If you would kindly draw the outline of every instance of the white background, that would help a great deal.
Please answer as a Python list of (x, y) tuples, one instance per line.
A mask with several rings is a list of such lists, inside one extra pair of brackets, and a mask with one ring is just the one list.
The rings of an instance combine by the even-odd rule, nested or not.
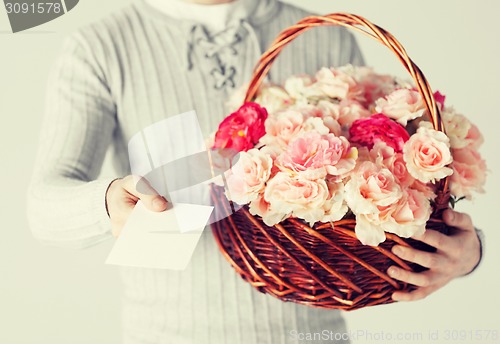
[[(43, 108), (43, 97), (48, 70), (56, 55), (64, 35), (126, 4), (122, 0), (82, 0), (76, 8), (61, 18), (24, 33), (12, 34), (4, 11), (0, 8), (0, 101), (1, 131), (0, 138), (2, 194), (0, 208), (2, 235), (0, 242), (0, 343), (11, 344), (26, 343), (77, 344), (79, 343), (120, 343), (120, 284), (116, 269), (102, 264), (112, 245), (111, 241), (84, 251), (72, 251), (42, 246), (31, 237), (25, 217), (25, 195), (33, 164)], [(497, 150), (500, 145), (498, 101), (500, 92), (499, 30), (496, 24), (500, 6), (497, 0), (429, 0), (409, 1), (395, 0), (363, 1), (289, 0), (288, 2), (322, 13), (345, 11), (363, 15), (394, 34), (425, 73), (434, 89), (439, 89), (447, 95), (447, 100), (474, 121), (484, 134), (486, 141), (482, 151), (490, 170), (486, 194), (478, 197), (474, 203), (464, 202), (457, 209), (471, 213), (477, 227), (484, 229), (486, 236), (486, 253), (481, 267), (472, 275), (455, 281), (423, 301), (364, 309), (346, 314), (349, 327), (358, 337), (353, 343), (418, 343), (495, 343), (485, 338), (490, 330), (500, 331), (500, 324), (498, 315), (500, 282), (498, 271), (500, 236), (496, 219), (499, 189), (496, 172), (500, 169)], [(385, 49), (359, 36), (359, 41), (368, 63), (380, 71), (405, 75), (396, 59)], [(469, 336), (478, 334), (482, 338), (459, 340), (463, 334)]]

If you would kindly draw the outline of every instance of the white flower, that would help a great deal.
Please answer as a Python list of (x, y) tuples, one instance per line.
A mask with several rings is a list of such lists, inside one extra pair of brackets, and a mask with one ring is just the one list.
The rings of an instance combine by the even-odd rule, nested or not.
[(387, 99), (381, 98), (376, 101), (376, 111), (382, 113), (388, 117), (393, 119), (405, 127), (408, 121), (421, 117), (425, 111), (425, 105), (419, 92), (408, 89), (398, 89), (387, 96)]
[(294, 102), (290, 96), (283, 88), (276, 86), (268, 86), (262, 88), (257, 97), (255, 101), (257, 103), (263, 107), (267, 110), (270, 115), (289, 106)]

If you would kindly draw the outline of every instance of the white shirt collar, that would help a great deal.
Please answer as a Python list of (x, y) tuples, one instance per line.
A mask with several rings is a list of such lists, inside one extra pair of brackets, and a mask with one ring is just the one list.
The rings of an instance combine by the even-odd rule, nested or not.
[(181, 0), (145, 0), (149, 5), (171, 17), (182, 20), (188, 20), (197, 22), (205, 26), (209, 32), (217, 32), (223, 30), (230, 25), (248, 17), (254, 11), (258, 1), (254, 0), (235, 0), (228, 3), (212, 5), (207, 5), (192, 3)]

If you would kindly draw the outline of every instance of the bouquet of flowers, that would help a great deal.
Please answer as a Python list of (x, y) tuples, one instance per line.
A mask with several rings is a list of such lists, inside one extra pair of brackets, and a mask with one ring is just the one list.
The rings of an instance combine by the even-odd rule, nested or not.
[[(390, 250), (396, 244), (429, 251), (435, 249), (411, 237), (427, 230), (448, 231), (441, 218), (442, 210), (483, 190), (487, 165), (478, 152), (483, 140), (477, 126), (445, 102), (445, 96), (431, 89), (424, 75), (408, 56), (404, 48), (390, 33), (355, 14), (335, 13), (324, 16), (311, 16), (282, 31), (258, 62), (246, 92), (237, 93), (229, 102), (232, 114), (223, 120), (213, 138), (214, 149), (235, 154), (231, 168), (224, 175), (224, 187), (214, 185), (212, 194), (219, 220), (211, 224), (215, 239), (224, 256), (241, 276), (259, 290), (283, 300), (319, 307), (349, 310), (393, 302), (392, 293), (396, 290), (411, 291), (415, 286), (392, 279), (386, 272), (392, 264), (409, 271), (423, 271), (424, 267), (398, 258)], [(377, 74), (370, 67), (321, 68), (314, 76), (306, 75), (291, 76), (281, 85), (262, 84), (272, 64), (284, 47), (303, 32), (322, 25), (341, 25), (363, 33), (390, 48), (412, 77), (412, 82), (406, 82), (392, 76)], [(232, 201), (230, 208), (225, 198)]]
[[(437, 186), (445, 177), (450, 177), (451, 202), (472, 197), (474, 192), (482, 192), (485, 180), (486, 166), (478, 151), (483, 139), (477, 127), (452, 107), (445, 106), (445, 96), (438, 92), (433, 95), (439, 106), (446, 134), (433, 128), (421, 95), (409, 82), (403, 82), (391, 76), (376, 74), (371, 68), (348, 66), (338, 68), (322, 68), (314, 77), (306, 75), (289, 77), (283, 86), (267, 85), (261, 88), (254, 102), (245, 103), (223, 121), (215, 135), (214, 148), (229, 148), (240, 152), (237, 161), (227, 175), (226, 197), (235, 203), (249, 206), (250, 214), (260, 216), (266, 225), (272, 226), (292, 217), (306, 221), (312, 227), (315, 223), (337, 221), (347, 217), (356, 217), (356, 236), (363, 244), (377, 245), (385, 240), (385, 231), (406, 238), (423, 233), (431, 214)], [(241, 94), (237, 94), (230, 104), (242, 104)]]

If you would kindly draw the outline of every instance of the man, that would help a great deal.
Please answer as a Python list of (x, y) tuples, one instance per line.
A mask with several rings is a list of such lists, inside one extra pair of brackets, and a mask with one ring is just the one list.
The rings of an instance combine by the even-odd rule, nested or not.
[[(114, 15), (81, 30), (68, 39), (52, 74), (48, 90), (46, 115), (38, 159), (29, 198), (29, 215), (34, 236), (45, 242), (70, 247), (88, 247), (119, 233), (134, 205), (140, 198), (150, 210), (164, 211), (167, 205), (165, 199), (153, 193), (145, 194), (137, 192), (131, 176), (118, 179), (97, 179), (107, 149), (111, 144), (116, 169), (119, 175), (131, 174), (126, 145), (134, 134), (161, 120), (193, 109), (197, 112), (203, 133), (208, 136), (226, 115), (223, 105), (235, 88), (248, 81), (257, 58), (281, 30), (310, 14), (302, 10), (273, 0), (201, 0), (192, 2), (179, 0), (139, 0)], [(256, 291), (235, 273), (219, 252), (210, 232), (206, 230), (187, 269), (182, 272), (132, 268), (123, 269), (124, 294), (123, 321), (125, 343), (290, 343), (292, 331), (311, 334), (325, 330), (346, 333), (345, 324), (339, 311), (317, 309), (291, 303), (285, 303)], [(448, 225), (460, 228), (457, 235), (448, 237), (429, 231), (419, 239), (439, 248), (435, 254), (397, 247), (394, 252), (401, 257), (431, 268), (426, 272), (417, 274), (395, 269), (389, 271), (393, 277), (420, 286), (414, 293), (394, 293), (396, 300), (412, 300), (424, 297), (456, 277), (470, 272), (479, 261), (480, 245), (469, 216), (450, 211), (444, 215)], [(343, 28), (313, 29), (285, 50), (271, 72), (271, 79), (276, 82), (296, 73), (313, 73), (321, 67), (363, 63), (362, 56), (352, 35)]]

